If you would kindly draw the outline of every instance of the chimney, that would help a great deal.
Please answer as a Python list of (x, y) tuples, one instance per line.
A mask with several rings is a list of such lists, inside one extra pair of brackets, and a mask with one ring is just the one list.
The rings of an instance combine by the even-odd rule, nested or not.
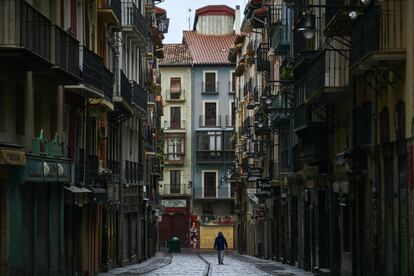
[(240, 14), (240, 6), (238, 5), (236, 5), (235, 14), (235, 20), (234, 24), (235, 32), (236, 34), (240, 34), (241, 32)]

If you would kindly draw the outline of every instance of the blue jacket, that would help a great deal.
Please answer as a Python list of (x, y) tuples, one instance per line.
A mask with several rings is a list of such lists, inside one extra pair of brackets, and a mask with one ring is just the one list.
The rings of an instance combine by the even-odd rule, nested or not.
[(225, 238), (223, 237), (225, 236), (217, 236), (215, 240), (214, 247), (214, 249), (218, 251), (222, 251), (228, 248), (227, 242)]

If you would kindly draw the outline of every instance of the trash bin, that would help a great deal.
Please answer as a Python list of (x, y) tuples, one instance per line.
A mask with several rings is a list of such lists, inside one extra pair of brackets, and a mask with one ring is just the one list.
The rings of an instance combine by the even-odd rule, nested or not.
[(169, 253), (181, 253), (180, 240), (178, 237), (174, 237), (170, 240), (169, 249)]

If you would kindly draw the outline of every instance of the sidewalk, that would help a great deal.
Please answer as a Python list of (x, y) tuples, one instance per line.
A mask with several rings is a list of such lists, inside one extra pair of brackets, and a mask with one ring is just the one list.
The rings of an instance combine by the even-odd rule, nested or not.
[(170, 264), (172, 260), (172, 255), (164, 252), (158, 252), (154, 256), (147, 260), (141, 263), (127, 266), (123, 267), (119, 267), (111, 270), (106, 273), (101, 273), (97, 275), (103, 276), (124, 275), (122, 276), (131, 275), (139, 275), (147, 273), (161, 268), (166, 266)]
[(270, 260), (255, 257), (247, 255), (241, 255), (236, 253), (231, 255), (236, 259), (238, 259), (241, 261), (250, 263), (255, 265), (254, 266), (258, 269), (269, 274), (274, 275), (286, 276), (290, 275), (305, 276), (311, 276), (316, 275), (311, 272), (292, 266), (278, 262)]

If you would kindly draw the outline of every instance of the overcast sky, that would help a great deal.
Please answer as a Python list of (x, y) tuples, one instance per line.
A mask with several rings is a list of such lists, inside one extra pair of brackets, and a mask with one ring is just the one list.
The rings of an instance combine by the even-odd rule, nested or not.
[(170, 18), (169, 28), (169, 32), (165, 36), (164, 43), (180, 43), (182, 39), (182, 30), (188, 30), (189, 9), (191, 9), (191, 13), (190, 20), (191, 20), (190, 27), (193, 27), (194, 18), (194, 14), (195, 10), (201, 7), (208, 5), (216, 5), (223, 4), (233, 8), (237, 5), (240, 5), (242, 14), (244, 10), (245, 4), (248, 0), (165, 0), (164, 2), (158, 5), (158, 6), (167, 10), (167, 17)]

